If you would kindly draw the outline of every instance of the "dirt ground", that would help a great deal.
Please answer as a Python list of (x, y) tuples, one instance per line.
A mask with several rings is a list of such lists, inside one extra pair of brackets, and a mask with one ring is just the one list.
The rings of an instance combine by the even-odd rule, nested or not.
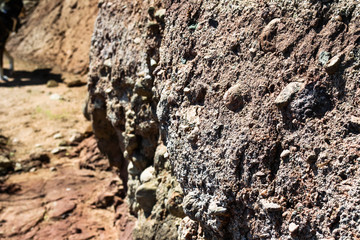
[[(89, 137), (90, 123), (86, 121), (82, 114), (81, 108), (87, 92), (86, 86), (69, 88), (67, 84), (76, 80), (85, 81), (85, 77), (71, 75), (21, 62), (16, 60), (16, 72), (9, 82), (0, 81), (0, 134), (7, 137), (10, 150), (10, 159), (16, 162), (15, 171), (0, 179), (0, 239), (130, 239), (133, 225), (133, 220), (127, 212), (127, 207), (123, 199), (124, 195), (121, 182), (114, 170), (111, 170), (103, 156), (97, 151), (95, 138)], [(51, 160), (39, 163), (36, 154), (48, 155)], [(88, 137), (78, 147), (74, 140), (74, 136)], [(49, 88), (46, 84), (51, 80), (57, 82), (59, 86)]]

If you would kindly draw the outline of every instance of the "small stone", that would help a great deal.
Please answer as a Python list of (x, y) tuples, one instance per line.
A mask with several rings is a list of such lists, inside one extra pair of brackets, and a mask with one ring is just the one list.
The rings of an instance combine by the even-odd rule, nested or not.
[(162, 69), (161, 71), (160, 69), (159, 73), (158, 71), (156, 75), (159, 76), (160, 76), (166, 72)]
[(153, 180), (145, 183), (139, 186), (139, 187), (136, 191), (136, 200), (139, 204), (142, 209), (144, 210), (145, 214), (150, 214), (152, 209), (156, 202), (156, 192), (158, 184), (157, 180), (155, 179)]
[(36, 169), (38, 168), (34, 167), (32, 168), (31, 168), (29, 172), (34, 172), (38, 170)]
[(191, 89), (187, 87), (185, 87), (183, 91), (185, 95), (186, 94), (187, 94), (191, 92)]
[(51, 96), (50, 94), (50, 99), (53, 100), (63, 100), (62, 96), (58, 94), (52, 94)]
[(336, 73), (338, 71), (341, 61), (341, 56), (338, 55), (332, 58), (324, 65), (325, 69), (326, 72), (330, 75)]
[(210, 213), (210, 214), (215, 215), (225, 215), (227, 211), (227, 209), (221, 206), (217, 206), (219, 205), (215, 202), (211, 202), (209, 205), (208, 209)]
[(57, 133), (52, 137), (55, 139), (59, 139), (63, 138), (63, 135), (61, 133)]
[(241, 85), (239, 84), (237, 84), (228, 89), (224, 95), (223, 100), (225, 105), (228, 109), (232, 111), (236, 111), (242, 108), (244, 105), (245, 104), (243, 91)]
[(317, 158), (317, 155), (314, 153), (310, 154), (308, 157), (307, 155), (306, 161), (307, 163), (312, 164), (315, 162), (316, 162)]
[(61, 140), (58, 145), (60, 147), (69, 146), (69, 145), (68, 141), (64, 140)]
[(14, 171), (17, 172), (24, 170), (23, 169), (23, 167), (21, 163), (17, 162), (18, 163), (15, 163)]
[(128, 173), (133, 176), (137, 176), (141, 174), (141, 170), (139, 169), (130, 161), (128, 165)]
[(254, 56), (256, 54), (257, 50), (256, 48), (250, 48), (249, 51), (252, 56)]
[(195, 31), (197, 27), (197, 24), (193, 24), (189, 26), (188, 29), (192, 31)]
[(76, 133), (73, 133), (69, 139), (69, 143), (72, 145), (74, 145), (80, 143), (84, 138), (84, 134), (83, 134), (79, 132), (74, 132)]
[(253, 175), (256, 177), (265, 177), (266, 175), (264, 172), (260, 171), (259, 171)]
[(282, 153), (280, 154), (280, 158), (283, 159), (285, 159), (289, 157), (290, 155), (290, 150), (286, 150), (282, 151)]
[(159, 172), (164, 169), (165, 164), (166, 160), (164, 155), (167, 154), (167, 147), (162, 144), (161, 144), (157, 146), (154, 157), (154, 165), (156, 172)]
[(134, 43), (136, 44), (140, 44), (141, 42), (141, 38), (138, 37), (134, 39)]
[(56, 167), (52, 167), (49, 169), (52, 173), (53, 172), (57, 171), (57, 168)]
[(74, 87), (80, 87), (86, 85), (87, 83), (82, 81), (78, 79), (77, 80), (73, 80), (66, 83), (67, 87), (71, 88)]
[(342, 22), (343, 19), (342, 19), (341, 15), (336, 15), (334, 18), (334, 20), (341, 22)]
[(288, 227), (290, 233), (292, 234), (296, 232), (299, 228), (299, 225), (298, 225), (294, 223), (290, 223), (289, 225), (289, 229)]
[(157, 21), (163, 21), (165, 17), (166, 11), (166, 9), (160, 9), (156, 11), (154, 15), (154, 17), (155, 17)]
[(15, 138), (12, 140), (13, 145), (14, 144), (15, 144), (19, 143), (19, 139)]
[(149, 182), (151, 180), (155, 177), (154, 172), (155, 174), (155, 170), (153, 166), (151, 166), (147, 168), (141, 173), (140, 178), (141, 183)]
[(105, 66), (109, 68), (112, 68), (112, 63), (110, 58), (108, 59), (106, 59), (103, 64)]
[(291, 82), (282, 90), (278, 96), (275, 101), (275, 105), (279, 108), (282, 108), (287, 106), (291, 100), (291, 99), (295, 93), (296, 93), (304, 87), (304, 83), (298, 82)]
[(62, 147), (58, 147), (60, 148), (56, 148), (51, 151), (52, 154), (58, 154), (58, 153), (66, 151), (66, 148)]
[(260, 199), (260, 202), (262, 206), (266, 211), (273, 212), (277, 212), (282, 210), (282, 208), (279, 204), (275, 203), (269, 202), (266, 200), (262, 199), (261, 201)]
[(196, 142), (200, 133), (200, 131), (198, 127), (195, 127), (187, 137), (187, 138), (189, 141), (194, 143), (195, 142)]
[(183, 210), (182, 201), (183, 203), (183, 194), (176, 191), (175, 191), (170, 194), (170, 196), (167, 201), (166, 203), (166, 207), (172, 215), (180, 218), (184, 218), (186, 216)]
[(74, 202), (67, 200), (69, 199), (64, 199), (62, 200), (56, 201), (51, 203), (47, 206), (49, 207), (48, 213), (48, 217), (52, 220), (57, 220), (66, 218), (68, 214), (69, 214), (76, 208), (76, 204)]
[(50, 80), (48, 81), (46, 86), (49, 88), (58, 87), (59, 85), (57, 81), (54, 80)]
[(157, 66), (157, 62), (155, 60), (151, 58), (150, 61), (150, 66), (153, 67)]
[(329, 60), (331, 57), (331, 53), (329, 52), (324, 51), (320, 53), (319, 58), (319, 63), (324, 66)]

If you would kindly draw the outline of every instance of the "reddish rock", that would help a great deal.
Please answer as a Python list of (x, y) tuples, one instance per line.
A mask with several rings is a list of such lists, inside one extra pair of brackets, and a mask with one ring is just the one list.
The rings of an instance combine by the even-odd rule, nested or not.
[(52, 220), (64, 219), (65, 218), (76, 208), (76, 203), (68, 199), (61, 199), (63, 200), (56, 201), (49, 204), (48, 205), (48, 217)]

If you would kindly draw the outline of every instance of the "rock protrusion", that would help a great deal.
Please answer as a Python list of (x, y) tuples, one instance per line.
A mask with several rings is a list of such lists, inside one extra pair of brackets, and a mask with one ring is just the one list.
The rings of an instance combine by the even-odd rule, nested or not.
[(300, 82), (291, 82), (282, 90), (275, 100), (275, 103), (278, 108), (283, 108), (287, 106), (290, 102), (293, 96), (304, 87), (304, 83)]

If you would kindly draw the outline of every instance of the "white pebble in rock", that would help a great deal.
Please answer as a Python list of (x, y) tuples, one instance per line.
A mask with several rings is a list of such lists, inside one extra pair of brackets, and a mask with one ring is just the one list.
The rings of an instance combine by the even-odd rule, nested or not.
[(56, 148), (51, 151), (52, 154), (57, 154), (61, 152), (66, 151), (66, 148), (60, 147), (58, 148)]
[(53, 100), (62, 100), (64, 99), (60, 96), (62, 95), (56, 94), (52, 94), (51, 96), (50, 94), (50, 99)]
[(289, 225), (289, 229), (288, 227), (290, 233), (292, 234), (296, 232), (298, 229), (299, 227), (300, 226), (294, 223), (290, 223)]
[(58, 133), (54, 135), (53, 138), (55, 139), (59, 139), (63, 138), (63, 135), (60, 133)]
[(184, 91), (185, 94), (187, 94), (191, 92), (190, 88), (186, 87), (185, 87), (183, 91)]
[(147, 168), (141, 173), (140, 178), (141, 183), (144, 183), (149, 181), (153, 179), (154, 177), (155, 170), (153, 166), (151, 166)]
[(134, 41), (135, 44), (139, 44), (141, 42), (141, 38), (137, 37), (139, 38), (135, 38)]
[(273, 212), (277, 212), (282, 210), (282, 208), (279, 204), (270, 202), (266, 201), (268, 200), (263, 199), (261, 200), (260, 201), (260, 202), (262, 206), (266, 211)]
[(280, 158), (283, 159), (285, 159), (289, 157), (290, 155), (290, 151), (289, 150), (285, 150), (281, 152), (283, 153), (280, 154)]
[(103, 64), (105, 64), (103, 65), (109, 68), (113, 67), (112, 66), (112, 63), (110, 58), (106, 60), (105, 60)]

